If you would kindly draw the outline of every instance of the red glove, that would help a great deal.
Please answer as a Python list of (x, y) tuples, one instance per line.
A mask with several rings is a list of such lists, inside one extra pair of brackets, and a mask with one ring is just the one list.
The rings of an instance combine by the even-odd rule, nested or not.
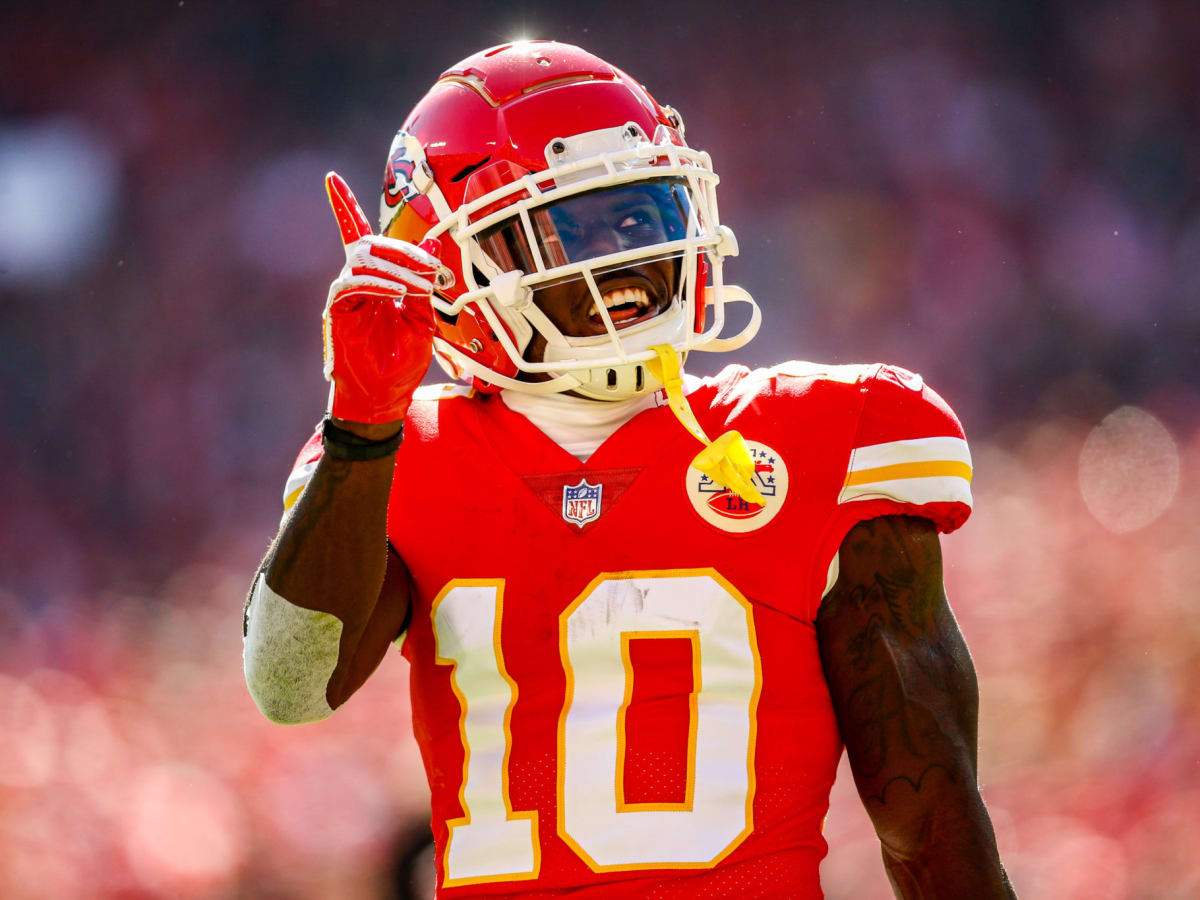
[(333, 384), (328, 413), (335, 418), (362, 423), (382, 423), (402, 420), (431, 360), (435, 324), (430, 300), (438, 261), (420, 247), (383, 236), (375, 236), (351, 190), (341, 177), (331, 171), (326, 177), (326, 190), (341, 231), (347, 261), (337, 279), (332, 282), (323, 315), (324, 375)]

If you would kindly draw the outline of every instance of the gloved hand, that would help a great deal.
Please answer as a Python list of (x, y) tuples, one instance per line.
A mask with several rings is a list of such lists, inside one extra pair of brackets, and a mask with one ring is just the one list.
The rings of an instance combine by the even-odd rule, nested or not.
[(416, 245), (374, 234), (346, 181), (331, 171), (326, 177), (326, 190), (341, 231), (347, 262), (331, 285), (323, 315), (324, 375), (333, 384), (328, 413), (336, 419), (375, 424), (402, 420), (430, 362), (435, 324), (430, 301), (438, 260)]

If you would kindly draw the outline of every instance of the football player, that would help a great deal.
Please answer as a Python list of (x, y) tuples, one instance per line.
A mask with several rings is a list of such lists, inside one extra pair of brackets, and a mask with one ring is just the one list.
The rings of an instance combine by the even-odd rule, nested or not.
[[(970, 513), (970, 457), (958, 419), (918, 375), (888, 365), (826, 366), (792, 361), (756, 372), (734, 365), (705, 380), (681, 372), (689, 353), (736, 350), (759, 329), (759, 310), (747, 293), (725, 282), (724, 261), (738, 253), (734, 234), (720, 223), (711, 158), (687, 145), (682, 118), (619, 69), (572, 45), (524, 41), (477, 53), (444, 73), (396, 133), (386, 167), (376, 236), (344, 181), (331, 173), (326, 183), (347, 256), (323, 310), (325, 376), (332, 382), (326, 417), (300, 454), (286, 488), (284, 522), (251, 587), (244, 620), (246, 682), (269, 719), (294, 724), (326, 718), (362, 685), (394, 641), (410, 663), (413, 728), (429, 778), (439, 897), (818, 897), (823, 818), (843, 745), (897, 894), (904, 897), (1012, 897), (976, 778), (977, 683), (971, 659), (943, 591), (938, 533), (957, 529)], [(432, 356), (460, 383), (417, 389)], [(728, 304), (749, 306), (748, 325), (729, 335)]]

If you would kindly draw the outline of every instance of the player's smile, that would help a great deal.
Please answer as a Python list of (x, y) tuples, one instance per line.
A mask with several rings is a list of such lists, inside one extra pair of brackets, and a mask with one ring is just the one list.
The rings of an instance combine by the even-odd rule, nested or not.
[[(610, 318), (617, 329), (624, 328), (657, 315), (663, 308), (660, 299), (662, 292), (655, 291), (654, 286), (644, 283), (648, 280), (635, 273), (631, 277), (620, 280), (633, 283), (607, 284), (602, 287), (602, 299)], [(588, 321), (603, 332), (604, 328), (603, 319), (593, 300)]]
[[(597, 279), (597, 285), (609, 316), (617, 329), (623, 329), (654, 317), (666, 309), (670, 302), (674, 277), (673, 262), (645, 264), (615, 272)], [(585, 281), (579, 279), (568, 283), (539, 291), (536, 297), (539, 306), (565, 335), (579, 337), (606, 334), (605, 325), (594, 298)]]
[[(656, 261), (618, 270), (597, 278), (597, 285), (614, 326), (619, 330), (650, 320), (669, 307), (675, 290), (676, 262), (668, 259)], [(582, 278), (538, 289), (534, 298), (538, 306), (564, 335), (571, 337), (588, 337), (606, 334), (606, 328), (587, 283)], [(542, 360), (546, 342), (544, 336), (535, 332), (525, 357), (533, 361)]]
[[(526, 236), (515, 221), (493, 228), (483, 239), (484, 246), (504, 265), (532, 272), (544, 260), (553, 267), (668, 242), (686, 233), (687, 213), (674, 182), (663, 181), (584, 193), (551, 204), (531, 216), (540, 252), (537, 262), (532, 258)], [(669, 307), (676, 288), (677, 262), (668, 259), (629, 265), (603, 272), (594, 270), (595, 282), (605, 308), (616, 329), (625, 329), (658, 316)], [(570, 337), (593, 337), (608, 332), (596, 298), (585, 279), (577, 276), (535, 289), (535, 301), (561, 334)], [(545, 341), (537, 334), (525, 355), (527, 359), (541, 360)]]

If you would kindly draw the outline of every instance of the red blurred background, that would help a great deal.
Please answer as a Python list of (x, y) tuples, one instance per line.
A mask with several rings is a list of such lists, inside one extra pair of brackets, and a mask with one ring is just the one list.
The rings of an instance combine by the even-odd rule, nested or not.
[[(380, 2), (172, 3), (11, 5), (0, 12), (0, 390), (5, 512), (0, 521), (0, 896), (9, 897), (398, 896), (397, 851), (426, 812), (424, 780), (407, 724), (406, 666), (394, 657), (334, 720), (291, 730), (261, 719), (242, 686), (239, 631), (243, 592), (276, 524), (289, 462), (325, 406), (317, 321), (342, 252), (321, 186), (326, 169), (342, 171), (370, 210), (391, 135), (438, 72), (475, 50), (525, 35), (580, 43), (628, 70), (685, 115), (690, 143), (710, 150), (722, 178), (722, 213), (743, 247), (727, 272), (760, 300), (769, 324), (737, 361), (759, 366), (792, 357), (841, 362), (886, 360), (920, 371), (960, 412), (976, 457), (976, 514), (945, 543), (948, 589), (981, 674), (981, 777), (1011, 876), (1022, 898), (1182, 898), (1200, 895), (1200, 615), (1200, 190), (1200, 7), (1179, 2), (846, 2), (821, 10), (709, 2), (564, 9), (547, 1), (415, 8)], [(832, 899), (889, 897), (875, 840), (847, 777), (840, 778), (826, 829), (832, 848), (822, 874)], [(711, 356), (688, 364), (703, 374), (729, 361)]]

